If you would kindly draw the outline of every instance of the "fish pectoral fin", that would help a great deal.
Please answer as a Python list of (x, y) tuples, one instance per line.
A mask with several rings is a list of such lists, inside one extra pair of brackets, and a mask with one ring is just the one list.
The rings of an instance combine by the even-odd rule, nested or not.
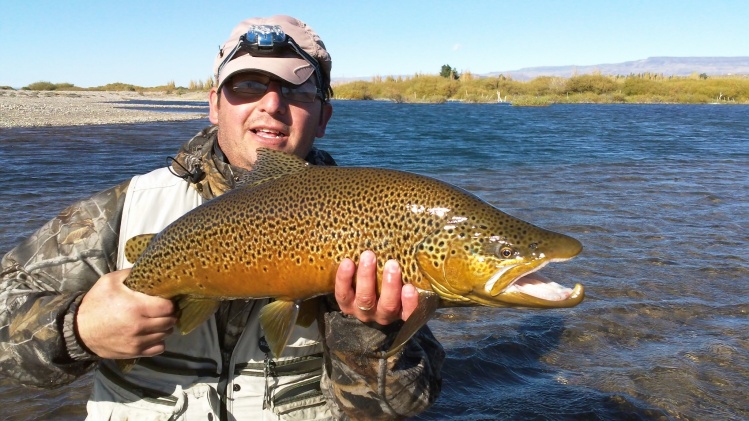
[(388, 351), (383, 356), (387, 358), (397, 353), (414, 334), (430, 320), (439, 307), (440, 301), (439, 295), (432, 291), (423, 290), (419, 289), (418, 305), (414, 312), (408, 318), (403, 325)]
[(189, 333), (213, 315), (220, 305), (220, 301), (213, 299), (198, 298), (189, 296), (185, 296), (178, 300), (179, 314), (179, 319), (176, 325), (180, 332), (184, 335)]
[(276, 300), (266, 305), (260, 310), (260, 324), (264, 331), (266, 340), (268, 343), (274, 356), (279, 357), (286, 346), (298, 317), (300, 309), (300, 302)]
[(319, 312), (320, 302), (320, 298), (315, 298), (307, 300), (301, 302), (298, 317), (297, 315), (296, 325), (303, 327), (309, 327), (317, 318)]
[(138, 259), (143, 253), (147, 247), (151, 240), (156, 234), (141, 234), (133, 237), (127, 240), (125, 247), (125, 258), (131, 263), (135, 263)]

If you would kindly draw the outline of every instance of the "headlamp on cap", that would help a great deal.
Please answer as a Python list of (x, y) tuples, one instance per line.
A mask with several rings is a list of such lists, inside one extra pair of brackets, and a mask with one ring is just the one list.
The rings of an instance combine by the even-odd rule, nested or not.
[(318, 92), (323, 101), (327, 100), (327, 95), (322, 88), (323, 84), (322, 74), (318, 61), (305, 51), (288, 35), (284, 32), (280, 25), (251, 25), (245, 34), (241, 35), (237, 44), (231, 52), (225, 56), (218, 68), (217, 74), (220, 75), (223, 68), (227, 63), (241, 53), (246, 53), (256, 57), (273, 57), (280, 56), (285, 52), (292, 51), (310, 64), (313, 68), (316, 79)]
[(282, 28), (278, 25), (252, 25), (248, 30), (248, 32), (240, 37), (240, 44), (243, 40), (246, 42), (252, 47), (256, 48), (259, 55), (270, 53), (274, 53), (278, 47), (285, 47), (285, 43), (287, 42), (287, 37)]

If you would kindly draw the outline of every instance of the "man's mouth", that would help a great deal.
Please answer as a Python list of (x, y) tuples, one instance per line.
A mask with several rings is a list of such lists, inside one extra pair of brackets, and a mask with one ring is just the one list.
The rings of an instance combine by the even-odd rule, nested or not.
[(260, 137), (271, 139), (275, 139), (282, 138), (287, 136), (285, 133), (270, 129), (261, 128), (257, 129), (251, 129), (250, 131)]

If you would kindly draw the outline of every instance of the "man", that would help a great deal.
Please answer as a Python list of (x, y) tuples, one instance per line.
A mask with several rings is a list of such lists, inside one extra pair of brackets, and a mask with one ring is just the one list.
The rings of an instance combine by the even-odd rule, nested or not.
[[(407, 318), (416, 306), (415, 288), (402, 285), (398, 262), (388, 261), (383, 270), (383, 287), (378, 298), (375, 287), (377, 265), (372, 252), (361, 253), (358, 266), (346, 259), (337, 270), (335, 296), (311, 328), (296, 328), (281, 358), (272, 358), (256, 316), (267, 300), (224, 301), (215, 316), (187, 335), (172, 334), (178, 316), (173, 302), (132, 291), (123, 285), (132, 264), (124, 257), (124, 242), (136, 234), (157, 232), (189, 210), (233, 188), (253, 166), (258, 146), (290, 152), (316, 165), (336, 165), (328, 154), (313, 147), (314, 138), (323, 136), (333, 108), (329, 102), (331, 59), (319, 37), (304, 23), (286, 16), (241, 21), (221, 48), (213, 66), (217, 84), (210, 92), (210, 119), (213, 124), (184, 145), (170, 167), (139, 176), (71, 206), (3, 258), (0, 279), (0, 371), (28, 385), (54, 387), (66, 384), (95, 367), (93, 394), (87, 406), (90, 419), (311, 419), (340, 418), (396, 419), (416, 414), (427, 408), (440, 393), (440, 369), (445, 353), (426, 327), (416, 334), (400, 353), (386, 360), (369, 357), (368, 352), (387, 347), (401, 320)], [(143, 357), (130, 371), (121, 370), (115, 360)]]

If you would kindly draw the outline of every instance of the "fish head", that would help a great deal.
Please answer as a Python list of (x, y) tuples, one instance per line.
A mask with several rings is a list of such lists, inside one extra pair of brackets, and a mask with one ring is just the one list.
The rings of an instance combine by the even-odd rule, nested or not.
[(549, 263), (568, 260), (582, 252), (582, 244), (574, 238), (538, 227), (492, 208), (481, 215), (454, 216), (438, 229), (424, 239), (417, 249), (417, 262), (422, 273), (431, 285), (432, 289), (441, 296), (444, 306), (462, 306), (481, 305), (493, 307), (508, 307), (517, 306), (541, 308), (573, 307), (584, 299), (584, 288), (578, 284), (573, 288), (564, 287), (535, 273)]

